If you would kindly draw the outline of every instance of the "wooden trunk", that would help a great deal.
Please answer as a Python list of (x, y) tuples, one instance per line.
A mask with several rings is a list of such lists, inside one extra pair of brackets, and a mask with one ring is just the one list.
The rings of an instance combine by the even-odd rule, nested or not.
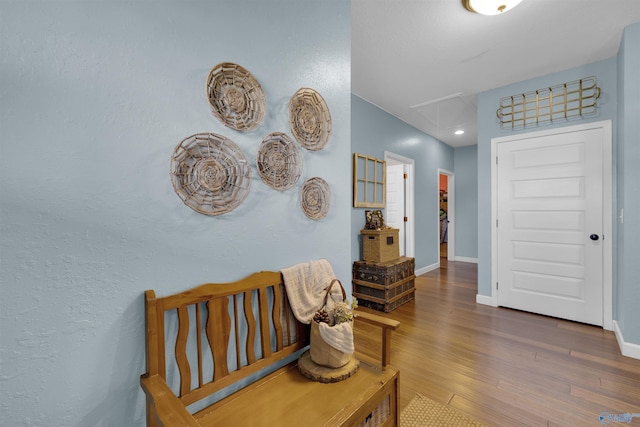
[(415, 258), (401, 257), (394, 260), (380, 263), (376, 262), (360, 261), (354, 262), (352, 282), (354, 290), (353, 294), (358, 300), (359, 305), (385, 312), (389, 312), (401, 305), (415, 298)]

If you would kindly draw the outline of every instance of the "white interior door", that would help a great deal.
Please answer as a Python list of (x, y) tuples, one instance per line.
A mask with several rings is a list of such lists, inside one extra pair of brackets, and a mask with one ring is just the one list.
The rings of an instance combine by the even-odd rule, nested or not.
[(497, 279), (498, 305), (596, 325), (603, 325), (603, 237), (605, 228), (603, 219), (603, 128), (547, 135), (497, 143)]
[(400, 255), (404, 257), (406, 253), (405, 244), (405, 237), (406, 233), (404, 220), (405, 214), (405, 195), (404, 164), (398, 163), (388, 162), (386, 171), (387, 187), (386, 204), (386, 217), (385, 222), (390, 226), (399, 229), (399, 241)]
[(411, 257), (415, 256), (415, 225), (414, 215), (415, 211), (414, 204), (415, 195), (413, 173), (414, 175), (414, 160), (391, 152), (385, 151), (384, 156), (387, 168), (387, 185), (385, 217), (385, 222), (395, 228), (399, 228), (399, 242), (401, 255)]

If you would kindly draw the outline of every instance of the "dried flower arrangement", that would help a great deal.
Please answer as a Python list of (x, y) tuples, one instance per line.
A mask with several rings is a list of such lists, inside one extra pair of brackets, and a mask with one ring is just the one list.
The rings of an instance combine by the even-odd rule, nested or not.
[(358, 306), (357, 299), (354, 297), (351, 304), (345, 301), (341, 302), (336, 302), (332, 310), (328, 312), (325, 308), (318, 310), (314, 315), (313, 320), (318, 323), (324, 322), (330, 326), (334, 326), (346, 322), (352, 321), (355, 315), (353, 312)]

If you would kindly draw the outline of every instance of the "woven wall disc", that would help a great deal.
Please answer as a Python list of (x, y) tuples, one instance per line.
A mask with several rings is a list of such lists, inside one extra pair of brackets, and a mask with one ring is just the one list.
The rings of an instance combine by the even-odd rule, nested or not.
[(199, 133), (186, 138), (176, 146), (171, 161), (171, 173), (174, 190), (185, 204), (197, 212), (207, 215), (220, 215), (231, 211), (241, 204), (249, 194), (251, 179), (251, 168), (244, 154), (234, 142), (223, 136), (212, 133)]
[(306, 216), (311, 219), (318, 220), (323, 218), (327, 215), (330, 206), (331, 192), (329, 185), (324, 179), (318, 177), (314, 177), (306, 180), (301, 189), (300, 196), (300, 201), (302, 209)]
[(259, 83), (248, 70), (237, 64), (225, 62), (217, 65), (210, 71), (206, 83), (207, 95), (213, 114), (225, 125), (235, 130), (244, 131), (256, 129), (263, 121), (266, 108), (266, 100), (262, 89)]
[(256, 164), (258, 172), (261, 178), (268, 186), (281, 191), (291, 188), (298, 180), (301, 174), (302, 162), (301, 154), (296, 144), (293, 139), (284, 133), (274, 132), (265, 137), (262, 141), (258, 149)]
[(300, 144), (307, 149), (313, 151), (322, 150), (328, 143), (331, 131), (331, 117), (327, 105), (321, 95), (313, 89), (305, 88), (301, 88), (294, 94), (289, 103), (289, 119), (292, 133)]

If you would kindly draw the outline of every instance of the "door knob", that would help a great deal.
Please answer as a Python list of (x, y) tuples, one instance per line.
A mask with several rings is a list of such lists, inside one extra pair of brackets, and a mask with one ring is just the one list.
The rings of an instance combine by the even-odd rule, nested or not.
[(599, 235), (595, 234), (591, 234), (590, 237), (591, 240), (595, 241), (599, 240)]

